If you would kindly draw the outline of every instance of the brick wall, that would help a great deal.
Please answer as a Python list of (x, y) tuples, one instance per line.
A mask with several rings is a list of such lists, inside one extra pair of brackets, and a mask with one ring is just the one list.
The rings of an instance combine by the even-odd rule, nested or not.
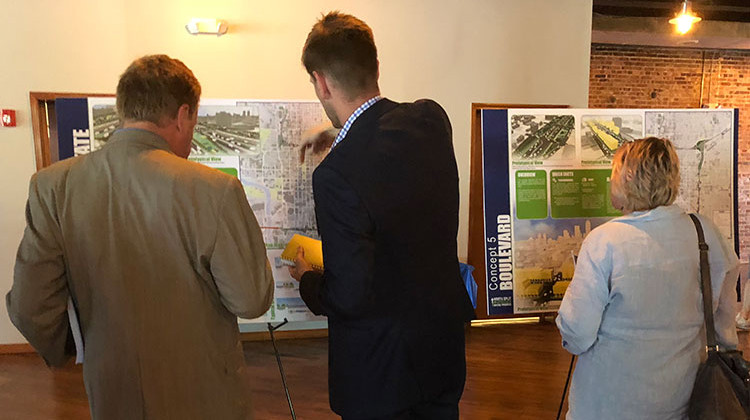
[(591, 54), (589, 108), (695, 108), (706, 105), (740, 109), (738, 160), (738, 185), (740, 253), (742, 261), (747, 261), (750, 254), (750, 51), (730, 50), (705, 50), (607, 45), (593, 44)]

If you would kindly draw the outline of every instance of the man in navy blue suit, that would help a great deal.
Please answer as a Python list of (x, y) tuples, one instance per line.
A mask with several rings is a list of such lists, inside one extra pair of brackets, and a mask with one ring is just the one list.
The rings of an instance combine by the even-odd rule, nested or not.
[[(451, 126), (445, 111), (433, 100), (422, 100), (412, 103), (397, 103), (379, 96), (377, 53), (371, 29), (361, 19), (334, 11), (322, 17), (310, 31), (301, 57), (318, 97), (333, 126), (340, 129), (328, 154), (312, 175), (318, 229), (322, 238), (325, 270), (321, 273), (311, 270), (300, 248), (292, 274), (300, 283), (300, 294), (312, 312), (329, 317), (329, 388), (331, 408), (346, 420), (385, 419), (458, 419), (458, 406), (465, 380), (464, 325), (474, 314), (460, 277), (456, 242), (459, 200), (457, 167), (453, 150)], [(301, 153), (327, 145), (324, 135), (304, 145)]]

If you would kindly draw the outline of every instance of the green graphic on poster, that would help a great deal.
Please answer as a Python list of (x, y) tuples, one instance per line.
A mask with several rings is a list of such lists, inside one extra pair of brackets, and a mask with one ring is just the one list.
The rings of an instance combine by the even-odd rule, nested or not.
[(568, 170), (550, 170), (551, 218), (609, 217), (614, 217), (622, 214), (612, 207), (610, 196), (610, 169), (572, 169)]
[(211, 167), (225, 173), (237, 178), (240, 178), (239, 174), (240, 166), (240, 158), (237, 156), (192, 156), (187, 159)]
[(544, 219), (548, 217), (547, 186), (547, 175), (545, 170), (520, 170), (515, 173), (515, 189), (516, 211), (518, 219)]

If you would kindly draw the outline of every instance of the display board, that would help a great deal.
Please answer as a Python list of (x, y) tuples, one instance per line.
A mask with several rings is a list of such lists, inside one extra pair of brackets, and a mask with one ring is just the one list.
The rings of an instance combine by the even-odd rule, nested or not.
[(483, 258), (487, 316), (492, 317), (550, 312), (557, 309), (574, 272), (574, 259), (586, 235), (593, 229), (620, 214), (610, 203), (609, 186), (612, 155), (622, 143), (647, 136), (671, 139), (680, 158), (681, 178), (680, 193), (675, 203), (688, 212), (697, 212), (712, 219), (726, 240), (738, 248), (737, 203), (736, 197), (737, 111), (732, 109), (706, 110), (688, 110), (558, 109), (540, 108), (536, 109), (481, 109), (482, 212), (484, 221)]
[[(191, 152), (189, 159), (222, 171), (238, 178), (244, 187), (249, 202), (262, 230), (275, 281), (274, 301), (266, 315), (251, 321), (264, 322), (287, 319), (291, 321), (309, 321), (326, 319), (310, 312), (299, 295), (298, 284), (290, 275), (280, 256), (286, 244), (295, 233), (318, 238), (312, 191), (312, 172), (323, 156), (312, 157), (303, 164), (298, 163), (297, 148), (304, 132), (327, 121), (323, 108), (316, 101), (202, 100), (198, 110), (198, 122), (195, 128)], [(88, 97), (56, 99), (60, 159), (88, 153), (104, 146), (112, 132), (121, 125), (115, 110), (115, 97)]]

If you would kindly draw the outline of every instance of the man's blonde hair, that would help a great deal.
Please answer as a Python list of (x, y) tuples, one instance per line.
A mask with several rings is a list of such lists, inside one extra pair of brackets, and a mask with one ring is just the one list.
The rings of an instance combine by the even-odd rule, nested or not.
[(614, 155), (611, 180), (611, 191), (613, 196), (617, 197), (622, 205), (621, 210), (632, 211), (650, 210), (659, 206), (672, 204), (678, 195), (680, 182), (679, 159), (670, 140), (653, 137), (649, 137), (622, 144)]
[(160, 126), (164, 118), (175, 118), (180, 107), (186, 103), (192, 115), (197, 109), (201, 93), (201, 86), (190, 69), (179, 60), (171, 58), (165, 55), (148, 55), (135, 60), (125, 71), (121, 76), (117, 86), (116, 109), (121, 119), (127, 121), (148, 121)]

